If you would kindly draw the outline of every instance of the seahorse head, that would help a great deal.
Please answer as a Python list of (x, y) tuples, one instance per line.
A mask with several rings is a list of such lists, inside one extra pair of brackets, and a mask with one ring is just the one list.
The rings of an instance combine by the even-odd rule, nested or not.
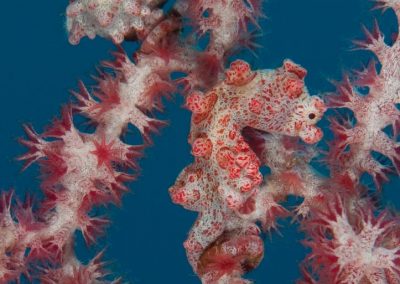
[(310, 96), (304, 82), (307, 71), (302, 67), (289, 60), (285, 60), (282, 67), (272, 70), (264, 70), (252, 72), (248, 64), (242, 61), (233, 62), (230, 68), (226, 73), (225, 83), (239, 90), (243, 93), (241, 100), (241, 116), (248, 126), (272, 133), (282, 134), (300, 137), (305, 143), (317, 143), (322, 137), (322, 131), (314, 125), (321, 119), (321, 118), (326, 109), (325, 105), (321, 99), (316, 96)]

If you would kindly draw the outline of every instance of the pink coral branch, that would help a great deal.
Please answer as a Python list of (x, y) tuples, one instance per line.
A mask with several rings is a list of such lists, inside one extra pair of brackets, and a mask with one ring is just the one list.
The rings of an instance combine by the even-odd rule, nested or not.
[[(358, 180), (362, 173), (367, 172), (373, 177), (377, 187), (381, 188), (381, 182), (387, 179), (386, 175), (389, 170), (388, 166), (380, 163), (372, 157), (371, 151), (377, 152), (388, 158), (398, 173), (399, 169), (400, 156), (400, 146), (396, 141), (398, 121), (400, 113), (394, 104), (400, 103), (399, 87), (396, 81), (400, 69), (398, 65), (399, 41), (395, 41), (391, 47), (384, 42), (383, 36), (376, 21), (372, 33), (365, 28), (366, 40), (355, 42), (362, 48), (372, 51), (378, 58), (382, 66), (379, 74), (376, 69), (376, 63), (373, 59), (365, 70), (355, 72), (356, 79), (352, 83), (347, 75), (342, 84), (338, 85), (339, 96), (331, 96), (329, 100), (332, 107), (348, 108), (353, 111), (356, 121), (355, 125), (346, 125), (337, 120), (332, 122), (332, 129), (336, 136), (336, 140), (331, 146), (332, 163), (340, 162), (340, 169), (334, 170), (339, 174), (346, 172), (354, 180)], [(398, 1), (378, 1), (382, 7), (391, 7), (398, 10)], [(358, 93), (357, 87), (369, 87), (368, 95), (363, 96)], [(395, 137), (390, 137), (382, 130), (388, 126), (392, 127)], [(351, 147), (348, 153), (344, 151), (347, 146)]]

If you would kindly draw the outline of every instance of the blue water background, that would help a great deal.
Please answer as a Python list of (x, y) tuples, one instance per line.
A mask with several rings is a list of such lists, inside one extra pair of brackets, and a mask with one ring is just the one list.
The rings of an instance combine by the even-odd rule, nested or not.
[[(58, 113), (61, 105), (70, 101), (69, 90), (76, 88), (79, 79), (92, 84), (91, 74), (95, 74), (95, 66), (102, 60), (110, 58), (110, 51), (114, 49), (112, 43), (99, 38), (93, 41), (85, 39), (77, 46), (69, 46), (64, 26), (64, 10), (68, 1), (6, 1), (2, 4), (0, 21), (1, 33), (1, 63), (0, 160), (0, 187), (6, 190), (14, 187), (20, 197), (25, 191), (40, 193), (37, 167), (32, 167), (20, 174), (21, 165), (13, 159), (25, 150), (16, 141), (23, 133), (21, 123), (31, 122), (39, 132)], [(113, 222), (106, 235), (96, 246), (87, 249), (77, 233), (77, 253), (83, 259), (87, 260), (103, 247), (107, 246), (106, 259), (116, 261), (111, 265), (113, 271), (131, 283), (200, 283), (187, 263), (182, 243), (197, 215), (171, 203), (167, 191), (180, 171), (191, 161), (190, 151), (187, 141), (190, 114), (182, 108), (182, 99), (177, 97), (167, 104), (166, 114), (161, 115), (169, 120), (170, 126), (162, 130), (162, 135), (154, 138), (155, 146), (146, 150), (146, 155), (141, 162), (142, 172), (138, 181), (131, 184), (131, 193), (125, 196), (122, 208), (111, 207), (107, 210)], [(263, 7), (268, 18), (260, 21), (264, 32), (259, 42), (264, 46), (258, 52), (259, 57), (255, 58), (246, 52), (241, 55), (256, 68), (277, 68), (286, 57), (302, 65), (308, 70), (306, 82), (311, 94), (317, 94), (333, 90), (328, 80), (340, 78), (343, 71), (362, 67), (373, 55), (365, 51), (349, 51), (352, 45), (351, 40), (362, 38), (361, 23), (371, 28), (373, 19), (377, 18), (385, 34), (390, 38), (390, 34), (397, 32), (396, 20), (393, 12), (371, 11), (372, 3), (366, 0), (268, 0)], [(303, 237), (296, 226), (282, 220), (281, 236), (275, 234), (265, 239), (266, 251), (265, 258), (258, 269), (248, 276), (258, 283), (292, 283), (300, 277), (298, 265), (307, 252), (299, 242)], [(383, 192), (389, 205), (400, 207), (400, 191), (397, 178), (386, 185)]]

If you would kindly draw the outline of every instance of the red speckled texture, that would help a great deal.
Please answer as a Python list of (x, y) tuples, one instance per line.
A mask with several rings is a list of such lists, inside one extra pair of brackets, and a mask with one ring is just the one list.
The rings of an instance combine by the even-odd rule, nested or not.
[[(301, 137), (307, 143), (317, 143), (322, 137), (322, 131), (314, 126), (325, 112), (325, 106), (321, 99), (309, 95), (303, 81), (306, 71), (300, 66), (287, 59), (278, 70), (268, 70), (252, 71), (246, 62), (237, 59), (226, 72), (226, 78), (205, 94), (193, 93), (187, 97), (187, 107), (193, 112), (191, 129), (189, 137), (195, 162), (183, 170), (176, 183), (170, 190), (172, 200), (190, 210), (199, 211), (199, 216), (185, 243), (188, 257), (195, 270), (197, 270), (197, 263), (204, 250), (227, 230), (244, 230), (250, 226), (256, 226), (251, 222), (243, 222), (236, 212), (252, 213), (251, 207), (246, 201), (256, 196), (263, 178), (259, 171), (260, 160), (243, 138), (242, 131), (246, 126), (276, 134), (282, 134)], [(287, 82), (293, 82), (302, 89), (288, 87)], [(313, 113), (313, 119), (308, 118)]]

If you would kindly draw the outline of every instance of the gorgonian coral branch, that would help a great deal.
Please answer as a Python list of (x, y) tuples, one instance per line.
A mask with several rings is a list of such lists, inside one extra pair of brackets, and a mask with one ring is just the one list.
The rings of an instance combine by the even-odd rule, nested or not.
[[(325, 192), (325, 205), (314, 209), (310, 218), (303, 223), (303, 228), (310, 238), (304, 243), (312, 249), (305, 262), (304, 276), (304, 283), (396, 283), (400, 282), (399, 259), (399, 218), (393, 214), (376, 206), (361, 181), (361, 175), (366, 172), (372, 176), (377, 189), (381, 188), (382, 182), (388, 180), (388, 174), (394, 167), (398, 173), (399, 161), (399, 145), (397, 141), (399, 112), (396, 106), (399, 102), (397, 78), (399, 74), (399, 43), (396, 39), (391, 46), (385, 43), (376, 21), (372, 33), (365, 28), (366, 40), (354, 42), (361, 48), (372, 51), (378, 59), (381, 66), (379, 73), (376, 68), (376, 63), (373, 59), (365, 70), (355, 72), (354, 79), (350, 80), (349, 76), (345, 76), (343, 83), (337, 85), (338, 93), (327, 98), (331, 107), (351, 109), (355, 119), (346, 119), (342, 117), (331, 119), (331, 126), (336, 138), (330, 143), (330, 150), (326, 159), (331, 171), (331, 178), (322, 187), (329, 189), (330, 193)], [(378, 7), (385, 8), (391, 7), (399, 16), (400, 1), (378, 1)], [(372, 152), (376, 152), (387, 159), (376, 159)], [(367, 88), (367, 94), (362, 94), (360, 87)], [(390, 126), (392, 135), (387, 133)]]
[(329, 203), (327, 210), (321, 210), (312, 218), (305, 223), (310, 238), (304, 243), (312, 248), (312, 252), (307, 258), (312, 264), (314, 273), (318, 274), (318, 283), (362, 283), (366, 281), (373, 283), (399, 283), (400, 277), (399, 264), (400, 266), (399, 234), (400, 224), (398, 218), (393, 217), (387, 212), (382, 212), (377, 216), (372, 212), (371, 207), (365, 204), (344, 203), (343, 198), (337, 197)]
[(81, 39), (86, 36), (92, 39), (97, 35), (111, 39), (115, 43), (119, 44), (126, 38), (143, 38), (161, 19), (163, 15), (162, 11), (158, 6), (164, 1), (156, 0), (104, 0), (100, 1), (94, 0), (73, 0), (68, 6), (66, 12), (67, 19), (66, 24), (69, 35), (69, 42), (72, 44), (78, 44)]
[[(395, 40), (391, 46), (385, 43), (383, 36), (376, 21), (372, 33), (365, 28), (366, 39), (362, 41), (355, 41), (359, 48), (366, 49), (374, 53), (382, 66), (379, 73), (376, 69), (376, 63), (373, 59), (365, 70), (356, 72), (354, 80), (350, 81), (349, 77), (345, 76), (344, 81), (338, 85), (338, 95), (329, 97), (331, 107), (350, 109), (353, 113), (356, 121), (341, 119), (332, 119), (332, 129), (336, 136), (335, 140), (331, 145), (330, 155), (332, 163), (337, 165), (336, 174), (349, 176), (353, 181), (358, 181), (362, 173), (366, 172), (372, 176), (378, 189), (382, 182), (388, 179), (387, 175), (391, 170), (389, 165), (378, 161), (372, 156), (372, 150), (386, 157), (398, 173), (400, 164), (400, 145), (396, 142), (399, 125), (399, 110), (395, 107), (400, 101), (398, 78), (400, 74), (399, 40)], [(397, 15), (400, 9), (398, 1), (377, 1), (380, 7), (392, 7)], [(390, 126), (393, 130), (393, 136), (389, 137), (383, 130)], [(365, 95), (361, 95), (358, 87), (367, 87), (369, 92)]]

